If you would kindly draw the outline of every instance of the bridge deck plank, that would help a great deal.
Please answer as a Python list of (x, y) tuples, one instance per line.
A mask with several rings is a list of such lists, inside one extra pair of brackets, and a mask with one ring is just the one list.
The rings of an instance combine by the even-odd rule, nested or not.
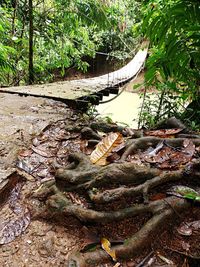
[(58, 99), (74, 101), (87, 96), (95, 94), (104, 90), (108, 88), (110, 89), (110, 93), (112, 93), (112, 88), (116, 88), (122, 83), (128, 81), (136, 75), (143, 65), (147, 55), (147, 48), (139, 51), (131, 61), (126, 65), (122, 68), (116, 71), (97, 77), (86, 79), (59, 82), (39, 85), (20, 86), (12, 87), (0, 88), (0, 92), (36, 96), (46, 97)]

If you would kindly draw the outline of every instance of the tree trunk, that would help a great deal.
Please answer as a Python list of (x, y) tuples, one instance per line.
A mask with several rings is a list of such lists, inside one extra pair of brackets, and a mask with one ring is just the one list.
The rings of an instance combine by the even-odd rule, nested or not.
[(17, 0), (15, 1), (13, 1), (13, 10), (14, 8), (13, 12), (12, 25), (12, 36), (16, 35), (15, 34), (15, 22), (17, 10), (17, 6), (18, 4)]
[(33, 84), (34, 80), (33, 65), (33, 4), (32, 0), (29, 0), (29, 84)]

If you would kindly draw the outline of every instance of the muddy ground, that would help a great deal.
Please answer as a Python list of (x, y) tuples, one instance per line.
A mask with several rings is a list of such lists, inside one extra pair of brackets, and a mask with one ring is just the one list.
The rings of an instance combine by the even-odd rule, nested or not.
[[(0, 176), (0, 199), (1, 209), (0, 222), (1, 230), (4, 223), (11, 220), (16, 220), (16, 215), (9, 207), (9, 199), (12, 198), (12, 191), (16, 185), (16, 178), (20, 183), (23, 179), (15, 173), (17, 154), (30, 146), (32, 139), (36, 136), (49, 125), (60, 120), (66, 120), (71, 117), (71, 111), (62, 103), (35, 97), (21, 97), (17, 95), (1, 94), (0, 97), (1, 101), (0, 112), (0, 151), (1, 155), (0, 164), (1, 169)], [(67, 254), (75, 247), (80, 244), (79, 231), (80, 225), (76, 226), (76, 223), (70, 221), (66, 222), (68, 226), (68, 232), (63, 224), (58, 226), (49, 222), (41, 221), (32, 221), (30, 225), (22, 235), (12, 242), (6, 245), (0, 245), (0, 266), (18, 267), (25, 266), (63, 266)], [(23, 182), (23, 189), (21, 195), (21, 199), (26, 194), (38, 186), (36, 181)], [(9, 180), (12, 181), (9, 185)]]

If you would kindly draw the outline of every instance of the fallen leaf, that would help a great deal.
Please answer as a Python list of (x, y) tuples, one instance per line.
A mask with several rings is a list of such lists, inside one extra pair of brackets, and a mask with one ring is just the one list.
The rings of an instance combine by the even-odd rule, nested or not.
[(173, 195), (179, 197), (193, 200), (198, 201), (200, 201), (200, 196), (198, 192), (191, 188), (186, 186), (179, 185), (177, 186), (172, 186), (167, 192), (167, 194)]
[(145, 131), (145, 135), (148, 136), (153, 136), (165, 138), (173, 138), (175, 134), (176, 134), (182, 131), (184, 129), (173, 128), (175, 129), (163, 129), (151, 131)]
[(190, 226), (188, 224), (184, 223), (182, 224), (177, 228), (177, 232), (181, 235), (186, 236), (191, 236), (192, 234), (192, 230)]
[(195, 152), (195, 146), (191, 140), (187, 139), (185, 139), (183, 143), (184, 150), (183, 148), (181, 152), (185, 154), (187, 158), (189, 158), (193, 156)]
[[(167, 147), (160, 147), (160, 150), (157, 150), (157, 148), (151, 152), (144, 156), (144, 160), (149, 163), (162, 163), (168, 160), (169, 160), (172, 155), (173, 151), (171, 148)], [(157, 154), (154, 153), (155, 150)]]
[(151, 196), (150, 195), (150, 200), (153, 201), (154, 201), (166, 198), (166, 194), (164, 193), (159, 193), (155, 194)]
[(6, 244), (14, 240), (14, 239), (22, 234), (28, 226), (30, 222), (30, 214), (28, 211), (23, 214), (23, 215), (19, 217), (4, 223), (1, 228), (0, 231), (0, 243), (1, 245)]
[(18, 160), (16, 163), (16, 167), (17, 167), (21, 170), (26, 171), (24, 172), (30, 173), (31, 172), (33, 168), (27, 161), (23, 160)]
[(32, 145), (32, 150), (37, 154), (43, 157), (49, 158), (55, 156), (53, 154), (47, 151), (42, 150), (37, 148), (33, 146)]
[(148, 156), (156, 156), (157, 153), (163, 148), (164, 144), (164, 142), (162, 141), (158, 143), (155, 149), (152, 150), (148, 152)]
[(181, 224), (177, 229), (177, 232), (181, 235), (189, 236), (192, 235), (193, 231), (196, 231), (200, 229), (200, 219), (199, 221), (195, 221), (184, 223), (186, 222), (182, 223)]
[(97, 144), (96, 148), (92, 153), (90, 157), (92, 163), (96, 164), (97, 165), (104, 166), (108, 164), (107, 159), (108, 156), (110, 156), (113, 150), (124, 142), (122, 135), (119, 133), (111, 133), (104, 137), (102, 141)]
[(31, 150), (22, 150), (21, 153), (20, 151), (18, 155), (21, 157), (26, 157), (31, 156), (32, 152)]
[(185, 164), (189, 162), (192, 158), (195, 152), (195, 146), (191, 140), (187, 139), (185, 139), (183, 143), (183, 147), (179, 149), (169, 146), (166, 144), (164, 145), (161, 141), (154, 150), (148, 151), (144, 154), (143, 158), (146, 162), (156, 164), (161, 169), (176, 169)]
[(101, 239), (101, 244), (102, 248), (106, 251), (108, 255), (110, 255), (114, 262), (115, 261), (117, 260), (116, 257), (115, 251), (111, 249), (111, 244), (108, 239), (104, 238)]
[(162, 255), (158, 252), (157, 251), (157, 256), (163, 261), (169, 265), (171, 266), (175, 266), (174, 262), (171, 260), (170, 260)]

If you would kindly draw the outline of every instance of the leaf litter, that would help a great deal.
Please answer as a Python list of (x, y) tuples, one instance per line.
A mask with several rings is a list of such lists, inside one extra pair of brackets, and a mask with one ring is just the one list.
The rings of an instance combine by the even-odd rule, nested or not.
[(22, 215), (1, 224), (0, 233), (0, 245), (9, 243), (12, 241), (17, 237), (21, 235), (26, 229), (30, 223), (30, 214), (28, 210), (26, 210)]
[[(38, 180), (41, 181), (45, 179), (45, 175), (52, 172), (55, 162), (54, 163), (55, 158), (58, 164), (64, 165), (68, 164), (67, 159), (68, 154), (76, 151), (81, 152), (87, 153), (87, 144), (88, 143), (81, 139), (80, 134), (74, 134), (71, 139), (65, 131), (61, 131), (59, 136), (58, 126), (55, 131), (55, 132), (50, 128), (39, 138), (34, 141), (35, 152), (31, 149), (23, 153), (19, 154), (19, 163), (22, 159), (25, 163), (22, 167), (22, 169), (25, 169)], [(150, 151), (137, 155), (139, 160), (143, 163), (147, 162), (151, 164), (156, 164), (157, 167), (165, 161), (169, 166), (169, 157), (164, 155), (165, 151), (161, 152), (165, 147), (165, 149), (169, 148), (169, 155), (171, 150), (175, 153), (180, 153), (180, 152), (184, 154), (180, 160), (174, 164), (173, 168), (177, 168), (186, 162), (186, 158), (184, 161), (184, 155), (187, 159), (187, 161), (193, 157), (194, 145), (190, 142), (186, 142), (182, 147), (177, 150), (177, 148), (172, 148), (163, 143), (158, 145), (160, 147), (154, 148)], [(107, 143), (106, 148), (99, 158), (103, 158), (104, 164), (118, 160), (119, 156), (118, 151), (124, 147), (123, 141), (121, 142), (119, 137), (116, 137), (116, 141), (119, 138), (116, 142), (114, 137), (110, 143), (106, 141)], [(106, 240), (102, 239), (106, 242), (101, 246), (110, 253), (114, 261), (115, 255), (111, 248), (110, 242), (107, 238)], [(74, 195), (70, 195), (72, 202), (78, 205), (82, 205), (81, 201)], [(17, 218), (15, 221), (22, 233), (24, 232), (26, 228), (21, 227)], [(10, 224), (4, 225), (4, 229), (12, 229), (12, 219)], [(110, 156), (115, 155), (116, 152), (118, 155), (116, 159), (108, 160)], [(149, 160), (153, 159), (153, 162), (149, 162), (143, 159), (146, 156), (150, 156)], [(20, 230), (14, 234), (15, 238), (20, 231)], [(28, 168), (23, 168), (27, 163)], [(55, 148), (55, 151), (48, 148)], [(41, 156), (41, 151), (45, 153)], [(25, 222), (22, 224), (26, 225)], [(159, 154), (160, 151), (161, 156)], [(53, 179), (53, 173), (52, 176)]]
[(144, 132), (146, 136), (152, 136), (164, 138), (173, 138), (176, 136), (174, 135), (180, 133), (183, 129), (178, 128), (174, 128), (172, 129), (164, 129), (156, 130), (146, 131)]
[(187, 139), (184, 140), (182, 147), (176, 148), (178, 147), (173, 147), (168, 145), (166, 139), (165, 140), (157, 144), (156, 148), (150, 148), (143, 152), (137, 153), (139, 154), (130, 155), (128, 158), (129, 161), (134, 162), (148, 163), (153, 164), (157, 167), (161, 169), (177, 169), (190, 162), (195, 154), (195, 146), (191, 140)]
[(9, 216), (4, 216), (4, 214), (6, 210), (2, 209), (1, 212), (2, 219), (0, 225), (0, 245), (9, 243), (22, 234), (26, 229), (30, 223), (30, 213), (27, 207), (20, 202), (20, 193), (22, 189), (23, 185), (23, 183), (22, 182), (18, 182), (11, 191), (7, 202), (7, 209), (9, 209)]

